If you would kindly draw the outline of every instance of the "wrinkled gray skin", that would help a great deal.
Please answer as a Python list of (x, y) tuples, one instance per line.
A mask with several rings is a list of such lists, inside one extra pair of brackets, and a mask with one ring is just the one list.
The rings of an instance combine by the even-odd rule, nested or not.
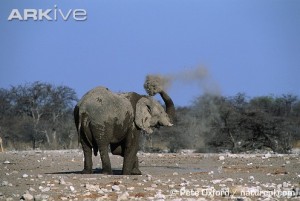
[(153, 132), (153, 128), (159, 126), (172, 126), (173, 116), (175, 112), (173, 101), (163, 90), (160, 94), (165, 102), (167, 114), (162, 106), (155, 100), (148, 96), (143, 96), (133, 92), (120, 94), (114, 93), (103, 87), (96, 87), (84, 95), (75, 107), (74, 111), (74, 115), (76, 127), (79, 134), (79, 139), (82, 145), (84, 156), (84, 169), (82, 173), (88, 174), (92, 173), (92, 149), (96, 156), (99, 149), (102, 165), (102, 173), (107, 174), (112, 174), (111, 164), (108, 153), (109, 145), (113, 155), (119, 155), (124, 157), (122, 174), (127, 175), (137, 175), (141, 174), (138, 161), (137, 153), (139, 145), (139, 136), (141, 129), (150, 134)]

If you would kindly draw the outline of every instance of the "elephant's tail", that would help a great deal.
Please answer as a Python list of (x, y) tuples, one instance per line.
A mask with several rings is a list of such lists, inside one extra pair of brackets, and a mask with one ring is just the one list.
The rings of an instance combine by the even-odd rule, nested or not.
[(78, 144), (80, 143), (81, 137), (80, 133), (81, 125), (81, 116), (79, 114), (79, 107), (76, 105), (73, 112), (74, 116), (75, 124), (77, 130), (78, 136)]
[(76, 105), (74, 109), (74, 117), (77, 130), (78, 134), (78, 143), (82, 142), (81, 141), (81, 139), (84, 135), (85, 140), (89, 143), (92, 148), (93, 146), (94, 154), (96, 157), (98, 152), (98, 147), (96, 143), (92, 140), (94, 142), (91, 142), (92, 135), (89, 127), (90, 123), (90, 121), (87, 114), (84, 112), (80, 111), (80, 108)]
[[(80, 113), (80, 116), (79, 114), (81, 121), (81, 128), (83, 129), (83, 133), (85, 137), (85, 138), (89, 144), (93, 149), (95, 157), (96, 156), (97, 156), (98, 151), (98, 147), (95, 140), (94, 140), (93, 136), (91, 132), (90, 125), (90, 120), (88, 116), (88, 114), (83, 112), (84, 113)], [(81, 134), (80, 136), (82, 137)]]
[(86, 136), (86, 138), (90, 145), (92, 146), (92, 145), (87, 136), (90, 136), (87, 134), (90, 134), (89, 125), (88, 115), (84, 112), (80, 111), (80, 107), (79, 107), (76, 105), (74, 109), (74, 117), (77, 130), (78, 136), (78, 143), (82, 142), (81, 141), (82, 135)]

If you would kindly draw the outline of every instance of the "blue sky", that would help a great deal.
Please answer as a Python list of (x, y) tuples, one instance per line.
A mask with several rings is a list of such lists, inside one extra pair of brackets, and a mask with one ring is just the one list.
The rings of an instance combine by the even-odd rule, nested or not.
[[(196, 68), (201, 64), (209, 70), (211, 84), (219, 86), (222, 95), (231, 96), (239, 92), (243, 92), (252, 97), (263, 95), (291, 93), (300, 96), (300, 1), (296, 0), (153, 0), (127, 0), (121, 1), (107, 0), (0, 0), (0, 88), (7, 88), (12, 85), (16, 85), (39, 80), (57, 85), (63, 84), (75, 89), (80, 98), (86, 91), (96, 86), (103, 85), (114, 91), (135, 91), (144, 95), (143, 83), (147, 74), (159, 74), (166, 75), (175, 74)], [(12, 9), (18, 9), (22, 12), (24, 8), (49, 9), (54, 9), (54, 4), (65, 13), (70, 9), (80, 8), (87, 11), (88, 17), (86, 21), (79, 22), (72, 19), (65, 21), (8, 21), (7, 19)], [(179, 82), (169, 89), (170, 94), (177, 106), (189, 105), (198, 96), (202, 94), (203, 90), (197, 82)]]

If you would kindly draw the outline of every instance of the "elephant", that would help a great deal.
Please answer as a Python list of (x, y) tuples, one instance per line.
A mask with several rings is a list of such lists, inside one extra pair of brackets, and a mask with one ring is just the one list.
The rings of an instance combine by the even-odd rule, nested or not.
[(93, 173), (92, 168), (92, 150), (96, 156), (99, 150), (102, 163), (102, 174), (112, 174), (112, 170), (109, 155), (109, 147), (113, 155), (119, 155), (123, 157), (122, 175), (140, 175), (139, 164), (137, 154), (139, 146), (139, 136), (141, 131), (151, 134), (154, 128), (161, 126), (172, 126), (174, 118), (175, 112), (174, 104), (172, 100), (166, 92), (162, 90), (159, 93), (164, 101), (166, 106), (166, 110), (151, 96), (138, 94), (134, 92), (122, 93), (116, 93), (112, 92), (107, 88), (99, 86), (86, 93), (74, 108), (74, 118), (79, 137), (79, 140), (82, 146), (84, 157), (84, 165), (83, 174), (89, 174)]

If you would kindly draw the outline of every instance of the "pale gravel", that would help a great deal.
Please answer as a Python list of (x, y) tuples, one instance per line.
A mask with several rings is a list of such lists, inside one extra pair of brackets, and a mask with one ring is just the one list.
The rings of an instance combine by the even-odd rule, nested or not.
[[(80, 174), (83, 164), (83, 155), (81, 150), (65, 150), (63, 151), (16, 151), (0, 153), (0, 200), (122, 200), (248, 200), (300, 200), (300, 165), (299, 154), (282, 155), (269, 153), (263, 154), (198, 154), (194, 153), (170, 154), (139, 153), (140, 168), (144, 175), (138, 176), (121, 175), (122, 157), (110, 155), (113, 169), (115, 175), (101, 175), (100, 170), (100, 157), (93, 157), (95, 174), (84, 175)], [(294, 194), (281, 195), (289, 192)], [(277, 192), (277, 196), (270, 193)]]

